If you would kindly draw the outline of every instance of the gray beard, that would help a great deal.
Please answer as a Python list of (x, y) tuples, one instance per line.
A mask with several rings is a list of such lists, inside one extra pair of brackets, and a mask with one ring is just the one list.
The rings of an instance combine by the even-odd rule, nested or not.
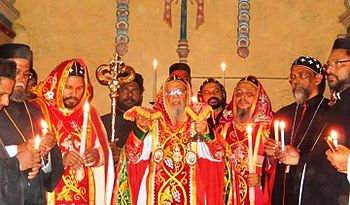
[(23, 89), (23, 90), (21, 89), (19, 90), (13, 90), (13, 92), (11, 96), (10, 95), (10, 100), (17, 102), (22, 102), (28, 100), (27, 91)]
[[(309, 97), (310, 94), (308, 90), (301, 86), (298, 86), (297, 84), (296, 88), (293, 89), (293, 93), (295, 98), (296, 103), (298, 104), (302, 104), (306, 102)], [(295, 89), (299, 88), (298, 89), (298, 90)]]
[(240, 122), (248, 120), (249, 116), (249, 114), (250, 108), (242, 109), (237, 107), (236, 119), (239, 121), (242, 121)]
[(175, 121), (177, 122), (181, 121), (184, 113), (184, 109), (179, 108), (179, 109), (172, 110), (172, 113)]

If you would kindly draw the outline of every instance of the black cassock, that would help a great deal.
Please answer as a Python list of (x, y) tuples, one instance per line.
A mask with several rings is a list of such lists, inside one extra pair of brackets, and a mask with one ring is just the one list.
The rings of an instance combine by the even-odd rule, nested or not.
[[(11, 101), (10, 106), (0, 111), (0, 136), (5, 146), (14, 145), (18, 145), (24, 142), (22, 136), (27, 140), (33, 138), (33, 136), (40, 135), (42, 127), (40, 123), (41, 119), (44, 119), (40, 110), (29, 102), (21, 103)], [(51, 159), (51, 172), (45, 173), (41, 169), (39, 174), (33, 180), (28, 180), (27, 178), (29, 170), (22, 171), (19, 183), (21, 187), (22, 197), (19, 204), (32, 205), (30, 204), (37, 205), (46, 204), (46, 191), (51, 192), (56, 186), (62, 175), (64, 170), (64, 165), (63, 167), (61, 152), (57, 145), (50, 151)], [(31, 131), (33, 126), (34, 133)], [(30, 117), (28, 116), (28, 112), (30, 113)], [(4, 112), (7, 111), (8, 115)], [(25, 105), (25, 104), (27, 105), (27, 110)]]
[[(16, 157), (13, 157), (9, 158), (7, 154), (6, 158), (8, 158), (6, 160), (3, 154), (0, 159), (0, 204), (3, 205), (22, 204), (23, 194), (20, 190), (21, 190), (21, 174), (19, 170), (19, 163)], [(6, 152), (5, 148), (1, 143), (0, 146), (1, 151), (2, 151)]]
[[(326, 119), (325, 115), (329, 108), (328, 105), (329, 100), (322, 97), (322, 95), (317, 95), (302, 105), (298, 105), (293, 103), (280, 109), (275, 115), (275, 119), (285, 122), (285, 144), (291, 144), (301, 150), (300, 151), (301, 157), (298, 165), (292, 166), (286, 166), (277, 162), (275, 179), (272, 194), (272, 205), (279, 205), (286, 204), (294, 205), (298, 204), (299, 187), (304, 164), (322, 129)], [(274, 128), (272, 124), (271, 131), (271, 138), (274, 138)], [(311, 203), (303, 203), (307, 205)], [(324, 205), (328, 203), (320, 203)]]
[(313, 150), (308, 157), (305, 175), (302, 198), (302, 204), (310, 204), (347, 205), (349, 200), (349, 184), (346, 174), (337, 172), (335, 168), (330, 163), (326, 158), (325, 153), (329, 148), (324, 139), (326, 137), (330, 135), (330, 131), (333, 129), (337, 131), (339, 144), (344, 145), (349, 148), (350, 146), (350, 88), (349, 88), (340, 93), (340, 98), (329, 110), (327, 117), (327, 124), (322, 135)]
[[(129, 121), (123, 118), (123, 116), (124, 112), (117, 108), (116, 117), (115, 129), (115, 133), (116, 139), (118, 139), (117, 143), (118, 147), (123, 148), (127, 140), (130, 131), (131, 131), (137, 127), (135, 123), (136, 122)], [(101, 118), (105, 127), (109, 141), (111, 140), (111, 136), (112, 132), (111, 125), (112, 114), (110, 112), (109, 114), (103, 115)]]

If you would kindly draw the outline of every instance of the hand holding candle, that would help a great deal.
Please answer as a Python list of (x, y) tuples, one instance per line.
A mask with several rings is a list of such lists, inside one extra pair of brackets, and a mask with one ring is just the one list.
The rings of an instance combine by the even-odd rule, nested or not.
[(325, 139), (328, 145), (332, 152), (335, 152), (337, 150), (338, 144), (338, 135), (336, 131), (332, 130), (331, 129), (330, 136), (326, 137)]

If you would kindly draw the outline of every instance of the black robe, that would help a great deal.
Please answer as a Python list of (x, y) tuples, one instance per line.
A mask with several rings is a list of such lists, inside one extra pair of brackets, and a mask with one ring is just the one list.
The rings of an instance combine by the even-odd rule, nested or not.
[[(50, 151), (51, 159), (51, 172), (45, 174), (41, 169), (39, 174), (33, 179), (29, 181), (27, 177), (30, 170), (21, 171), (21, 183), (23, 198), (19, 204), (32, 205), (30, 204), (37, 205), (46, 204), (46, 191), (51, 192), (56, 186), (62, 175), (64, 170), (64, 165), (63, 167), (61, 152), (57, 145)], [(31, 139), (33, 136), (40, 135), (41, 131), (41, 126), (40, 122), (43, 118), (40, 110), (32, 104), (28, 102), (26, 102), (32, 120), (34, 131), (34, 135), (33, 135), (30, 122), (24, 103), (20, 103), (11, 101), (9, 106), (5, 108), (23, 135), (27, 139)], [(20, 134), (15, 127), (6, 114), (4, 109), (0, 113), (0, 136), (5, 146), (14, 145), (18, 145), (24, 142)]]
[(20, 191), (22, 186), (21, 181), (21, 175), (19, 169), (19, 163), (17, 158), (15, 157), (10, 157), (12, 158), (4, 159), (0, 158), (0, 203), (1, 205), (5, 205), (22, 204), (23, 202), (23, 192)]
[[(284, 199), (284, 204), (289, 204), (294, 205), (298, 203), (298, 199), (299, 185), (302, 169), (299, 168), (304, 166), (304, 158), (306, 158), (323, 127), (325, 119), (325, 114), (329, 108), (328, 104), (329, 100), (322, 97), (322, 95), (317, 95), (306, 102), (306, 106), (303, 118), (302, 115), (305, 105), (299, 105), (297, 113), (296, 108), (297, 104), (293, 103), (280, 109), (275, 115), (275, 119), (284, 121), (286, 125), (285, 130), (285, 144), (291, 144), (299, 149), (300, 149), (301, 158), (298, 165), (288, 167), (283, 164), (277, 163), (275, 179), (272, 194), (272, 205), (282, 205)], [(274, 128), (272, 125), (271, 130), (271, 138), (274, 138)], [(294, 118), (295, 120), (293, 140), (291, 135), (293, 128)], [(290, 169), (288, 173), (286, 173), (286, 169)], [(315, 116), (316, 109), (317, 111)]]
[[(137, 127), (135, 122), (129, 121), (123, 118), (124, 111), (121, 110), (117, 108), (116, 116), (115, 131), (115, 136), (117, 140), (118, 138), (117, 145), (119, 148), (123, 148), (127, 140), (129, 133)], [(112, 130), (111, 123), (112, 115), (110, 112), (109, 114), (103, 115), (101, 118), (107, 132), (107, 135), (110, 142), (111, 139)]]
[(335, 168), (330, 163), (326, 158), (325, 152), (329, 148), (324, 139), (325, 137), (329, 136), (332, 129), (336, 130), (338, 134), (338, 140), (340, 144), (350, 147), (350, 87), (340, 94), (340, 98), (329, 110), (327, 117), (327, 124), (320, 138), (312, 152), (310, 154), (306, 161), (307, 163), (305, 175), (305, 180), (303, 188), (302, 200), (302, 204), (312, 204), (343, 205), (348, 204), (349, 196), (349, 184), (346, 174), (337, 172)]

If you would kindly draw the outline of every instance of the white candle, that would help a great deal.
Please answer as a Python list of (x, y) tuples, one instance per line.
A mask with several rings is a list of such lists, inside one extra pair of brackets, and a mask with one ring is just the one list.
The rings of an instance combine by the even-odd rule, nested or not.
[(39, 136), (40, 135), (37, 135), (34, 140), (34, 148), (35, 150), (39, 150), (41, 139)]
[(276, 120), (274, 123), (274, 133), (275, 141), (278, 142), (279, 140), (279, 121)]
[(42, 119), (41, 122), (42, 130), (42, 134), (45, 135), (48, 133), (48, 125), (46, 121)]
[(222, 80), (224, 87), (225, 85), (225, 75), (226, 65), (223, 61), (221, 64), (222, 76)]
[(84, 109), (83, 122), (81, 136), (80, 153), (81, 155), (84, 154), (85, 151), (86, 141), (87, 128), (89, 112), (89, 104), (87, 100), (86, 101), (84, 105)]
[[(253, 148), (252, 131), (252, 126), (250, 125), (248, 125), (246, 129), (248, 137), (248, 156), (249, 168), (249, 172), (250, 174), (254, 173), (254, 169), (253, 154)], [(250, 204), (252, 204), (253, 205), (255, 200), (255, 188), (253, 187), (249, 187), (249, 198)]]
[(336, 131), (332, 130), (331, 131), (330, 136), (331, 136), (333, 144), (335, 147), (336, 149), (338, 145), (338, 136)]
[(281, 145), (282, 151), (285, 151), (285, 145), (284, 132), (285, 124), (282, 120), (280, 123), (281, 135)]
[(152, 100), (155, 101), (157, 90), (157, 67), (158, 63), (156, 59), (154, 59), (153, 62), (153, 75), (154, 73), (153, 80), (153, 93)]

